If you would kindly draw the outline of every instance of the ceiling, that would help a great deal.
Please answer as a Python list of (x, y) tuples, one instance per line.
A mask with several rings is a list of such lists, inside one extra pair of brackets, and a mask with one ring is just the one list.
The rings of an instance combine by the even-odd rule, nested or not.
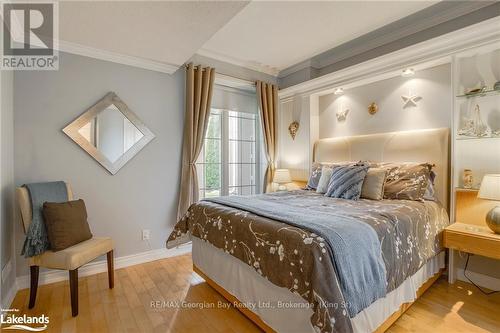
[(261, 66), (265, 70), (276, 73), (281, 70), (307, 59), (315, 55), (432, 5), (438, 1), (363, 1), (289, 2), (259, 2), (252, 2), (241, 11), (209, 40), (198, 53), (214, 58), (221, 57), (228, 61), (238, 61), (243, 65), (255, 67)]
[(197, 54), (274, 75), (281, 70), (429, 6), (438, 1), (289, 1), (133, 1), (59, 1), (59, 37), (61, 50), (144, 67), (171, 73), (193, 56)]
[(242, 9), (249, 3), (245, 1), (116, 1), (65, 1), (59, 3), (59, 36), (62, 50), (77, 51), (73, 53), (93, 53), (97, 50), (102, 50), (106, 56), (114, 55), (118, 57), (132, 57), (138, 62), (151, 62), (175, 68), (185, 63), (197, 50)]

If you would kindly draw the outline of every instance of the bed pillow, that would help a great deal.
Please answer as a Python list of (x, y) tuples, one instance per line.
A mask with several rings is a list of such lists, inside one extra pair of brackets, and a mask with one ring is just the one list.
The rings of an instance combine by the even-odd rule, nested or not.
[(43, 205), (43, 209), (44, 221), (46, 226), (48, 238), (51, 246), (51, 251), (59, 251), (84, 241), (93, 238), (87, 221), (87, 213), (84, 201), (80, 199), (80, 200), (58, 203), (45, 202)]
[(363, 183), (369, 168), (369, 164), (356, 164), (351, 166), (337, 166), (333, 168), (332, 173), (326, 194), (324, 195), (335, 198), (341, 198), (351, 200), (358, 200), (361, 195), (361, 191)]
[(333, 168), (334, 166), (349, 165), (357, 163), (355, 162), (350, 162), (346, 161), (344, 162), (337, 162), (333, 163), (323, 162), (314, 162), (311, 167), (311, 174), (309, 178), (308, 182), (305, 188), (307, 190), (317, 190), (318, 184), (321, 177), (322, 172), (322, 168), (325, 167)]
[(323, 194), (327, 192), (329, 183), (333, 170), (334, 169), (330, 166), (323, 166), (321, 170), (321, 174), (316, 190), (317, 193), (321, 193)]
[(435, 180), (436, 176), (437, 176), (435, 172), (431, 170), (430, 173), (430, 175), (428, 183), (423, 199), (425, 200), (432, 201), (436, 201), (435, 190), (434, 186), (435, 184)]
[(384, 198), (388, 199), (407, 200), (422, 201), (424, 197), (430, 178), (431, 165), (427, 163), (382, 163), (378, 166), (387, 170), (387, 177), (384, 190)]
[(316, 190), (321, 176), (322, 171), (322, 167), (321, 163), (313, 163), (311, 169), (311, 174), (308, 181), (306, 188), (308, 190)]
[(387, 173), (387, 170), (380, 168), (369, 168), (365, 178), (362, 185), (361, 198), (369, 199), (374, 200), (382, 200), (384, 195), (384, 190)]

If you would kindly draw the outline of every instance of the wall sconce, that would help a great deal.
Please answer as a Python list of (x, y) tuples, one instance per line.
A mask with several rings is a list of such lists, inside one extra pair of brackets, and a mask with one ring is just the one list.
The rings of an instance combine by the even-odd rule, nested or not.
[(294, 121), (289, 125), (288, 129), (289, 133), (292, 138), (292, 140), (294, 140), (299, 128), (299, 122), (295, 121)]
[(407, 68), (403, 70), (401, 76), (404, 77), (409, 77), (415, 74), (415, 72), (413, 68)]
[(344, 92), (343, 88), (337, 88), (336, 90), (335, 88), (334, 94), (336, 95), (340, 95), (344, 93)]

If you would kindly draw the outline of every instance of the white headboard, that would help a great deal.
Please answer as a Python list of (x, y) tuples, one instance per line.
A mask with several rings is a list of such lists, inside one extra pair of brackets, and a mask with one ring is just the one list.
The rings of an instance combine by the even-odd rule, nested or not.
[(435, 186), (436, 196), (445, 207), (449, 207), (450, 153), (449, 144), (450, 133), (448, 128), (441, 128), (437, 129), (395, 132), (376, 134), (335, 138), (321, 139), (314, 144), (313, 162), (332, 162), (365, 160), (377, 162), (407, 162), (430, 163), (435, 165), (433, 170), (437, 175)]

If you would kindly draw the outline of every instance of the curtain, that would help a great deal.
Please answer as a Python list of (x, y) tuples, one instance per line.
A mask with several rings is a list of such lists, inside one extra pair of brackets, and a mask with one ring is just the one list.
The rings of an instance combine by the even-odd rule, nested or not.
[(276, 85), (271, 84), (260, 81), (256, 81), (256, 88), (258, 103), (260, 111), (260, 117), (262, 125), (262, 130), (264, 139), (265, 149), (268, 165), (265, 174), (263, 188), (264, 193), (269, 192), (271, 189), (275, 168), (277, 144), (277, 116), (278, 94), (278, 89)]
[(191, 204), (198, 201), (199, 197), (199, 191), (196, 166), (196, 161), (202, 149), (209, 120), (212, 94), (215, 74), (215, 69), (208, 67), (195, 66), (191, 63), (187, 66), (186, 73), (186, 92), (185, 118), (183, 142), (180, 191), (177, 215), (178, 220), (184, 216)]

